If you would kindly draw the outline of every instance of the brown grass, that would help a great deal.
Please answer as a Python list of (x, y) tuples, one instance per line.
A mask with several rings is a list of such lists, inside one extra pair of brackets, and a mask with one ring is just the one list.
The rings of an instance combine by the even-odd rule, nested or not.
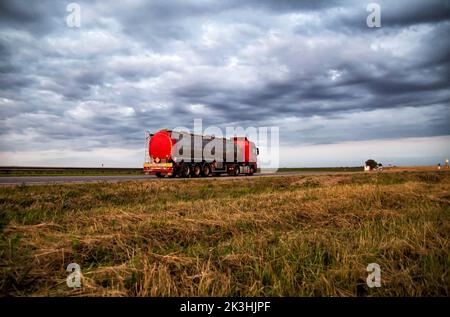
[[(397, 167), (384, 167), (384, 171), (395, 172), (403, 172), (408, 171), (412, 172), (417, 171), (439, 171), (437, 164), (436, 166), (417, 166)], [(444, 166), (441, 166), (441, 170), (444, 171), (449, 171), (449, 168)]]
[[(162, 181), (36, 186), (4, 187), (0, 189), (2, 236), (0, 242), (0, 289), (2, 295), (65, 296), (376, 296), (426, 296), (449, 295), (450, 173), (419, 173), (334, 175), (255, 178), (245, 178), (223, 182), (213, 179), (200, 182), (193, 180), (170, 182)], [(74, 261), (82, 268), (82, 288), (74, 290), (67, 287), (65, 266)], [(377, 262), (382, 268), (382, 288), (369, 289), (366, 284), (366, 265)]]

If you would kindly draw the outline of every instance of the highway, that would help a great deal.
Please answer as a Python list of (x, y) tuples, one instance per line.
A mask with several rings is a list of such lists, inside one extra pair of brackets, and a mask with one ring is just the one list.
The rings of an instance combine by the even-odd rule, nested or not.
[(0, 185), (42, 184), (54, 184), (77, 183), (111, 182), (130, 181), (144, 181), (148, 180), (167, 181), (181, 181), (190, 179), (199, 180), (228, 180), (245, 178), (266, 177), (283, 176), (306, 175), (330, 175), (339, 174), (356, 173), (354, 172), (336, 172), (314, 171), (309, 171), (307, 172), (291, 172), (254, 174), (253, 176), (230, 176), (224, 175), (220, 176), (195, 178), (158, 178), (154, 176), (136, 175), (122, 176), (124, 175), (112, 176), (16, 176), (0, 177)]

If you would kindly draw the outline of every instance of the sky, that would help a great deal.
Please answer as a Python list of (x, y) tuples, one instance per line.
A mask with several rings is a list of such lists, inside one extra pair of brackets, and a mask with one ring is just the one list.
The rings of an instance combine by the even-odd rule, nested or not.
[[(205, 0), (151, 1), (76, 1), (80, 10), (79, 28), (66, 23), (72, 12), (67, 7), (70, 1), (2, 1), (0, 5), (0, 165), (57, 166), (97, 166), (140, 167), (144, 159), (145, 131), (183, 126), (191, 128), (195, 119), (203, 119), (203, 127), (279, 127), (280, 166), (360, 166), (370, 157), (387, 165), (435, 165), (450, 156), (450, 95), (449, 91), (450, 41), (450, 1), (418, 0), (386, 1), (287, 1), (242, 0), (214, 1)], [(372, 28), (367, 25), (368, 3), (379, 4), (381, 26)]]

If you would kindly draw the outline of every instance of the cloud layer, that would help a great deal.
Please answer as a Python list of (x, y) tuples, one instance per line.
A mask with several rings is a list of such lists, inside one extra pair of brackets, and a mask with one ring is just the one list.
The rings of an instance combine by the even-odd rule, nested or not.
[(445, 1), (377, 1), (381, 8), (381, 28), (367, 28), (367, 3), (359, 1), (145, 1), (113, 2), (77, 1), (81, 8), (81, 28), (69, 28), (66, 24), (66, 3), (58, 1), (13, 1), (0, 2), (0, 152), (43, 151), (75, 151), (95, 153), (98, 149), (141, 149), (145, 130), (191, 126), (194, 118), (202, 118), (205, 126), (280, 126), (282, 146), (450, 135), (449, 78), (450, 46), (448, 38), (450, 27), (449, 7)]

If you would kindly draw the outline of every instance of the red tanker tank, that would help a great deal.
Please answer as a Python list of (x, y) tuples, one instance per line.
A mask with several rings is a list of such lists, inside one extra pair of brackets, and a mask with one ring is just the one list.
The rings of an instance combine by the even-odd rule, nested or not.
[(149, 144), (149, 153), (151, 158), (157, 163), (167, 160), (167, 161), (171, 159), (172, 147), (174, 142), (172, 141), (170, 132), (166, 130), (161, 130), (154, 134), (151, 138)]

